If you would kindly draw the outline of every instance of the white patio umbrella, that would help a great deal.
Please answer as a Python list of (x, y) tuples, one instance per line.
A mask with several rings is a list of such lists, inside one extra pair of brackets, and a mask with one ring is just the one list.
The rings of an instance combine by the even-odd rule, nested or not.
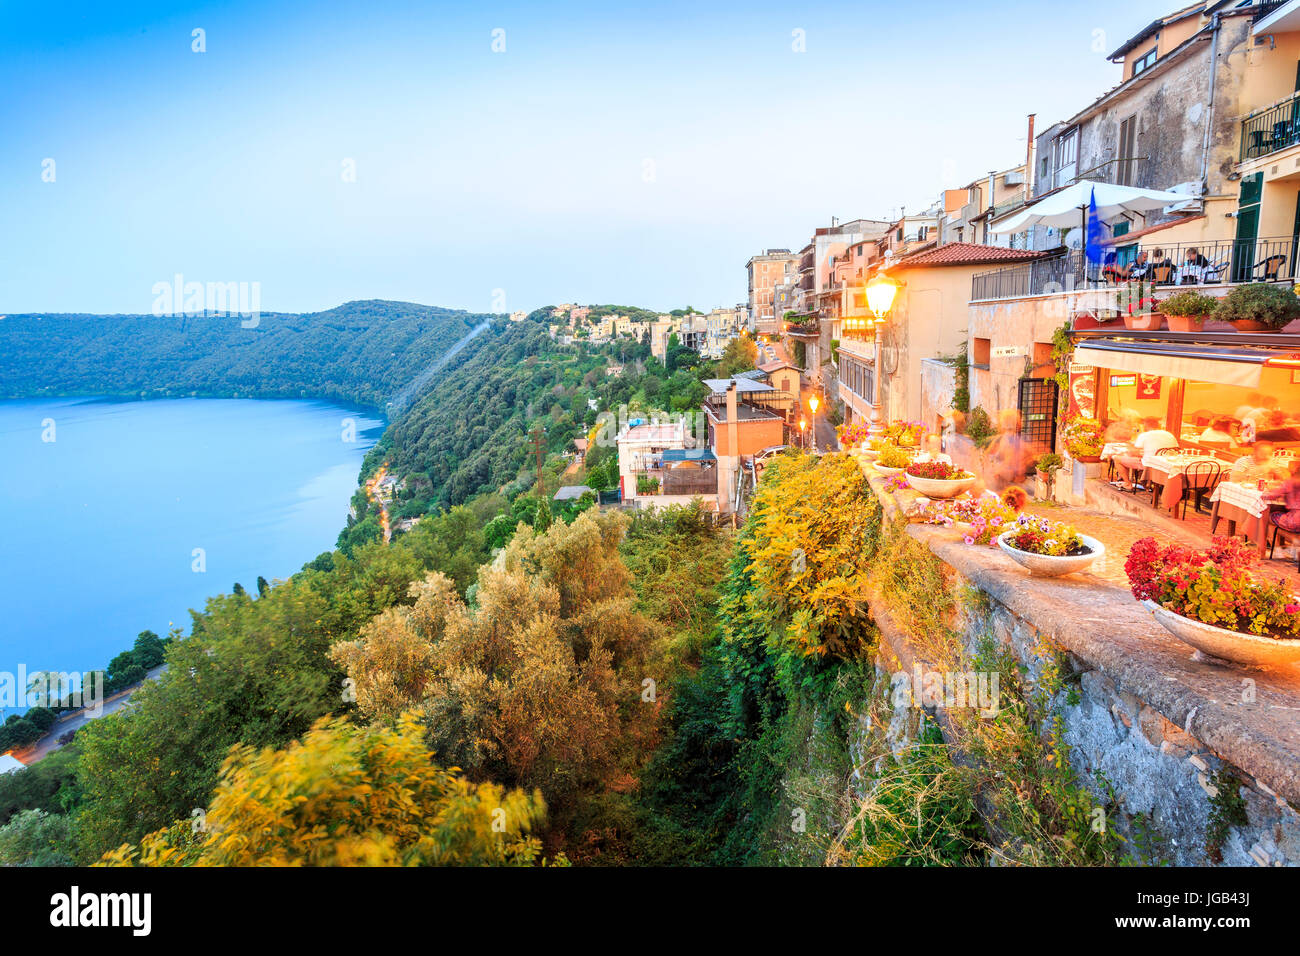
[(990, 226), (990, 231), (999, 234), (1018, 232), (1035, 225), (1066, 228), (1082, 225), (1086, 231), (1086, 219), (1090, 200), (1095, 191), (1098, 219), (1104, 222), (1126, 213), (1144, 214), (1167, 206), (1186, 202), (1193, 197), (1185, 194), (1089, 181), (1077, 182), (1034, 203), (1004, 222)]

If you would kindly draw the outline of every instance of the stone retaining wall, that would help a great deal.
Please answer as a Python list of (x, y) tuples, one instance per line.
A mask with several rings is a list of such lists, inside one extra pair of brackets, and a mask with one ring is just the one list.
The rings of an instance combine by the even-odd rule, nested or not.
[[(965, 546), (953, 531), (913, 524), (906, 530), (940, 560), (958, 583), (975, 587), (983, 598), (960, 615), (958, 632), (968, 656), (989, 633), (1022, 663), (1032, 688), (1040, 675), (1045, 643), (1059, 647), (1078, 681), (1077, 703), (1058, 702), (1072, 763), (1093, 790), (1095, 771), (1102, 771), (1125, 818), (1113, 823), (1127, 834), (1139, 818), (1160, 860), (1178, 865), (1300, 865), (1300, 760), (1300, 670), (1263, 671), (1192, 661), (1189, 648), (1166, 633), (1124, 588), (1083, 573), (1056, 579), (1032, 577), (997, 549)], [(881, 634), (880, 671), (892, 674), (927, 665), (884, 606), (874, 615)], [(1239, 788), (1247, 822), (1231, 827), (1221, 846), (1221, 861), (1213, 860), (1205, 842), (1217, 785)], [(911, 492), (889, 493), (872, 468), (863, 466), (889, 520), (899, 521)], [(918, 710), (896, 705), (888, 732), (899, 744), (914, 732)], [(942, 730), (944, 713), (930, 709)]]

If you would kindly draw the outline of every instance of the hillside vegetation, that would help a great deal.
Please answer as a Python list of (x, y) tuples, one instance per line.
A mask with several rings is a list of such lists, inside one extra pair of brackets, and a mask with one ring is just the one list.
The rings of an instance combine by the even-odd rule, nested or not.
[(23, 314), (0, 318), (0, 398), (94, 395), (146, 398), (178, 397), (319, 398), (351, 402), (379, 409), (479, 324), (498, 317), (408, 303), (370, 300), (346, 303), (328, 311), (306, 314), (261, 314), (256, 328), (243, 328), (237, 316), (185, 317), (142, 315)]

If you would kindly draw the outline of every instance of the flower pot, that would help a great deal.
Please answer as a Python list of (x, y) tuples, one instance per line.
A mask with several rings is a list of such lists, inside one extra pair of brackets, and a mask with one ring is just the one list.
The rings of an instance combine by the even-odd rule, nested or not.
[(1244, 319), (1234, 319), (1228, 321), (1238, 332), (1268, 333), (1276, 333), (1282, 331), (1278, 329), (1256, 320)]
[(1124, 320), (1125, 327), (1130, 330), (1143, 331), (1154, 331), (1162, 328), (1164, 316), (1160, 313), (1146, 313), (1148, 314), (1125, 315)]
[(1207, 316), (1203, 315), (1194, 316), (1184, 315), (1166, 315), (1169, 331), (1184, 332), (1201, 332)]
[(1232, 631), (1191, 619), (1164, 608), (1151, 600), (1141, 602), (1151, 610), (1157, 621), (1174, 636), (1207, 655), (1229, 661), (1258, 666), (1277, 665), (1300, 661), (1300, 640), (1280, 639)]
[(867, 448), (863, 447), (861, 451), (862, 456), (872, 461), (876, 460), (879, 456), (880, 452), (876, 449)]
[(1071, 458), (1076, 462), (1086, 464), (1092, 464), (1099, 463), (1101, 459), (1099, 454), (1089, 455), (1077, 455), (1071, 454)]
[(900, 474), (904, 472), (905, 468), (893, 468), (881, 465), (877, 463), (874, 467), (882, 474), (888, 476), (892, 476)]
[(966, 478), (946, 480), (918, 477), (907, 473), (906, 477), (912, 489), (929, 498), (947, 499), (956, 497), (971, 487), (976, 482), (976, 477), (972, 475)]
[(1000, 548), (1014, 560), (1036, 576), (1057, 576), (1083, 570), (1098, 558), (1105, 554), (1104, 545), (1096, 539), (1083, 535), (1079, 536), (1084, 546), (1090, 549), (1089, 553), (1078, 555), (1060, 556), (1042, 555), (1020, 550), (1009, 544), (1006, 539), (1015, 532), (1015, 528), (998, 536), (997, 540)]

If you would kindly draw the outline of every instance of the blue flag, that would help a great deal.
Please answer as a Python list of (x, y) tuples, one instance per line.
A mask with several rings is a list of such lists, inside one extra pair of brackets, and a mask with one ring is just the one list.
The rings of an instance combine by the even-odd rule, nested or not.
[(1102, 248), (1103, 232), (1103, 226), (1098, 217), (1094, 188), (1091, 192), (1086, 224), (1085, 247), (1085, 254), (1088, 261), (1095, 264), (1101, 264), (1103, 256)]

